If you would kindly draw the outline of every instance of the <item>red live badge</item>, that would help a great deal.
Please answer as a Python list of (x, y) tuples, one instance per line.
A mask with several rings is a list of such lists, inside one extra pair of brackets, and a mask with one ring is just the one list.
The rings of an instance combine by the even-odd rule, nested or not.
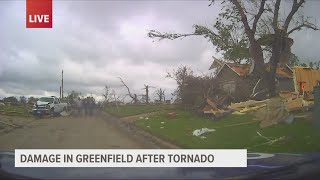
[(52, 0), (26, 0), (26, 27), (29, 28), (52, 28)]

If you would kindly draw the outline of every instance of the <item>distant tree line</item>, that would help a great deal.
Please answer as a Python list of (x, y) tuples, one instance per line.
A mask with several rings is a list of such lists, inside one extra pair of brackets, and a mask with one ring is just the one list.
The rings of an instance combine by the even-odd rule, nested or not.
[(4, 103), (9, 103), (15, 105), (21, 104), (24, 105), (28, 104), (32, 104), (37, 103), (35, 102), (39, 99), (38, 98), (32, 97), (32, 96), (28, 98), (24, 96), (20, 96), (19, 99), (17, 97), (13, 96), (8, 96), (10, 97), (6, 97), (1, 100)]
[(303, 62), (293, 53), (291, 53), (289, 64), (291, 66), (299, 66), (308, 67), (318, 70), (320, 69), (320, 61), (318, 60), (319, 61), (306, 60)]

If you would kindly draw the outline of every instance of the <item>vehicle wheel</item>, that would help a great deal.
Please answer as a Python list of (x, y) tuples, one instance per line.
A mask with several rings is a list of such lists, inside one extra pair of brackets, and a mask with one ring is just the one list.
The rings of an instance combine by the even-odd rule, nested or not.
[(54, 109), (55, 108), (51, 108), (50, 112), (50, 116), (54, 117), (55, 116)]

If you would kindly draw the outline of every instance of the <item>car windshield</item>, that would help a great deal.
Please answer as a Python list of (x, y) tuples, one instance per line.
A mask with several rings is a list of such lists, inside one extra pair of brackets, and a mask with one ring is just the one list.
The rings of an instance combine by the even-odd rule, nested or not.
[(44, 102), (48, 102), (52, 103), (54, 99), (52, 98), (45, 97), (41, 97), (40, 99), (39, 97), (39, 101)]

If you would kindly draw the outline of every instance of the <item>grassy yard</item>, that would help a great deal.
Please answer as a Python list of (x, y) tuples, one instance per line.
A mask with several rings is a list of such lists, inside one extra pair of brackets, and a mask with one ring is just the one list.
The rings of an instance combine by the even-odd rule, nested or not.
[[(135, 121), (136, 125), (162, 138), (175, 143), (184, 148), (237, 148), (245, 148), (249, 151), (262, 152), (305, 152), (320, 151), (320, 129), (315, 127), (310, 121), (303, 119), (298, 119), (290, 124), (280, 124), (267, 128), (260, 128), (258, 122), (254, 122), (252, 115), (230, 115), (218, 121), (213, 121), (209, 119), (199, 117), (189, 112), (179, 111), (176, 119), (169, 119), (165, 113), (144, 119)], [(206, 134), (204, 139), (192, 135), (193, 131), (200, 128), (212, 128), (217, 131)], [(285, 135), (285, 139), (277, 142), (271, 145), (265, 144), (268, 141), (257, 134), (257, 131), (264, 136), (270, 138), (279, 138)]]
[(0, 106), (0, 114), (8, 115), (17, 116), (27, 117), (30, 116), (30, 115), (25, 107), (21, 106), (10, 105), (6, 105), (4, 106)]
[(166, 110), (170, 110), (174, 109), (175, 106), (173, 105), (159, 104), (155, 104), (151, 105), (126, 105), (118, 106), (118, 108), (115, 106), (106, 108), (106, 112), (112, 115), (119, 117), (123, 117), (136, 115), (148, 113), (153, 112), (161, 111)]

